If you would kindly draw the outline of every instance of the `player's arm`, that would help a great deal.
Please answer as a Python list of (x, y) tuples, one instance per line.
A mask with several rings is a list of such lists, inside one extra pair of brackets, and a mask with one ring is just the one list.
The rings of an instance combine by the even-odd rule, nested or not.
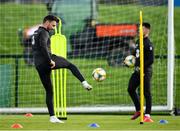
[(47, 42), (48, 42), (49, 34), (46, 32), (42, 31), (40, 34), (40, 39), (39, 40), (41, 41), (39, 41), (41, 49), (41, 51), (43, 54), (48, 63), (51, 64), (51, 59), (50, 55), (48, 51)]
[(150, 44), (146, 44), (145, 48), (144, 46), (145, 50), (145, 53), (149, 53), (147, 55), (146, 61), (145, 59), (144, 63), (145, 61), (144, 65), (145, 69), (146, 68), (153, 64), (154, 60), (154, 50), (152, 45)]
[[(140, 51), (139, 46), (137, 46), (135, 49), (134, 56), (136, 57), (135, 62), (135, 67), (140, 67)], [(139, 38), (136, 42), (136, 45), (140, 45), (139, 44)]]

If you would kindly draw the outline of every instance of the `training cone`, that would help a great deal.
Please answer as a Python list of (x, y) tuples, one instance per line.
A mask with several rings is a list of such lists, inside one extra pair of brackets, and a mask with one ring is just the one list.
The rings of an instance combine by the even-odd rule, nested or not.
[(169, 122), (166, 120), (160, 120), (159, 123), (162, 124), (167, 124)]
[(96, 123), (91, 123), (93, 124), (89, 124), (89, 127), (96, 128), (101, 127)]
[(34, 116), (30, 113), (26, 113), (25, 116), (28, 117), (32, 117)]
[(24, 127), (20, 124), (16, 123), (12, 125), (11, 124), (11, 128), (22, 128)]

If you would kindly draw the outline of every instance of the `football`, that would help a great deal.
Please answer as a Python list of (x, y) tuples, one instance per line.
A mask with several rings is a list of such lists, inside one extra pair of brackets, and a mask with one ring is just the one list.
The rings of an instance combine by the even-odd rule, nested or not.
[(124, 64), (131, 68), (134, 67), (135, 63), (135, 56), (131, 55), (130, 55), (126, 57), (124, 61)]
[(106, 78), (106, 73), (104, 69), (101, 68), (97, 68), (93, 70), (92, 75), (93, 79), (99, 82), (104, 81)]

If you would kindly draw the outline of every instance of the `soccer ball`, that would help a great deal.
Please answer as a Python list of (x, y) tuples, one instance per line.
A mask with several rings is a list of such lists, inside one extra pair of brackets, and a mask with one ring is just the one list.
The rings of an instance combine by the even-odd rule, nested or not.
[(95, 70), (94, 68), (92, 75), (93, 79), (99, 82), (100, 82), (106, 79), (106, 73), (104, 69), (100, 68), (96, 68)]
[(131, 55), (130, 55), (126, 57), (124, 61), (125, 65), (126, 65), (131, 68), (134, 67), (135, 63), (135, 56)]

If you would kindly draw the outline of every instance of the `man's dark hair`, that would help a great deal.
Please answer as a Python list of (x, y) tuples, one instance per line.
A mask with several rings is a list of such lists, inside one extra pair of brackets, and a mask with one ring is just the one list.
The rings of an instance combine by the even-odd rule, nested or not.
[(152, 28), (151, 27), (151, 25), (149, 23), (145, 22), (141, 25), (147, 28), (148, 29)]
[(56, 16), (50, 15), (48, 15), (44, 17), (43, 22), (44, 23), (47, 21), (56, 21), (58, 24), (59, 20)]

